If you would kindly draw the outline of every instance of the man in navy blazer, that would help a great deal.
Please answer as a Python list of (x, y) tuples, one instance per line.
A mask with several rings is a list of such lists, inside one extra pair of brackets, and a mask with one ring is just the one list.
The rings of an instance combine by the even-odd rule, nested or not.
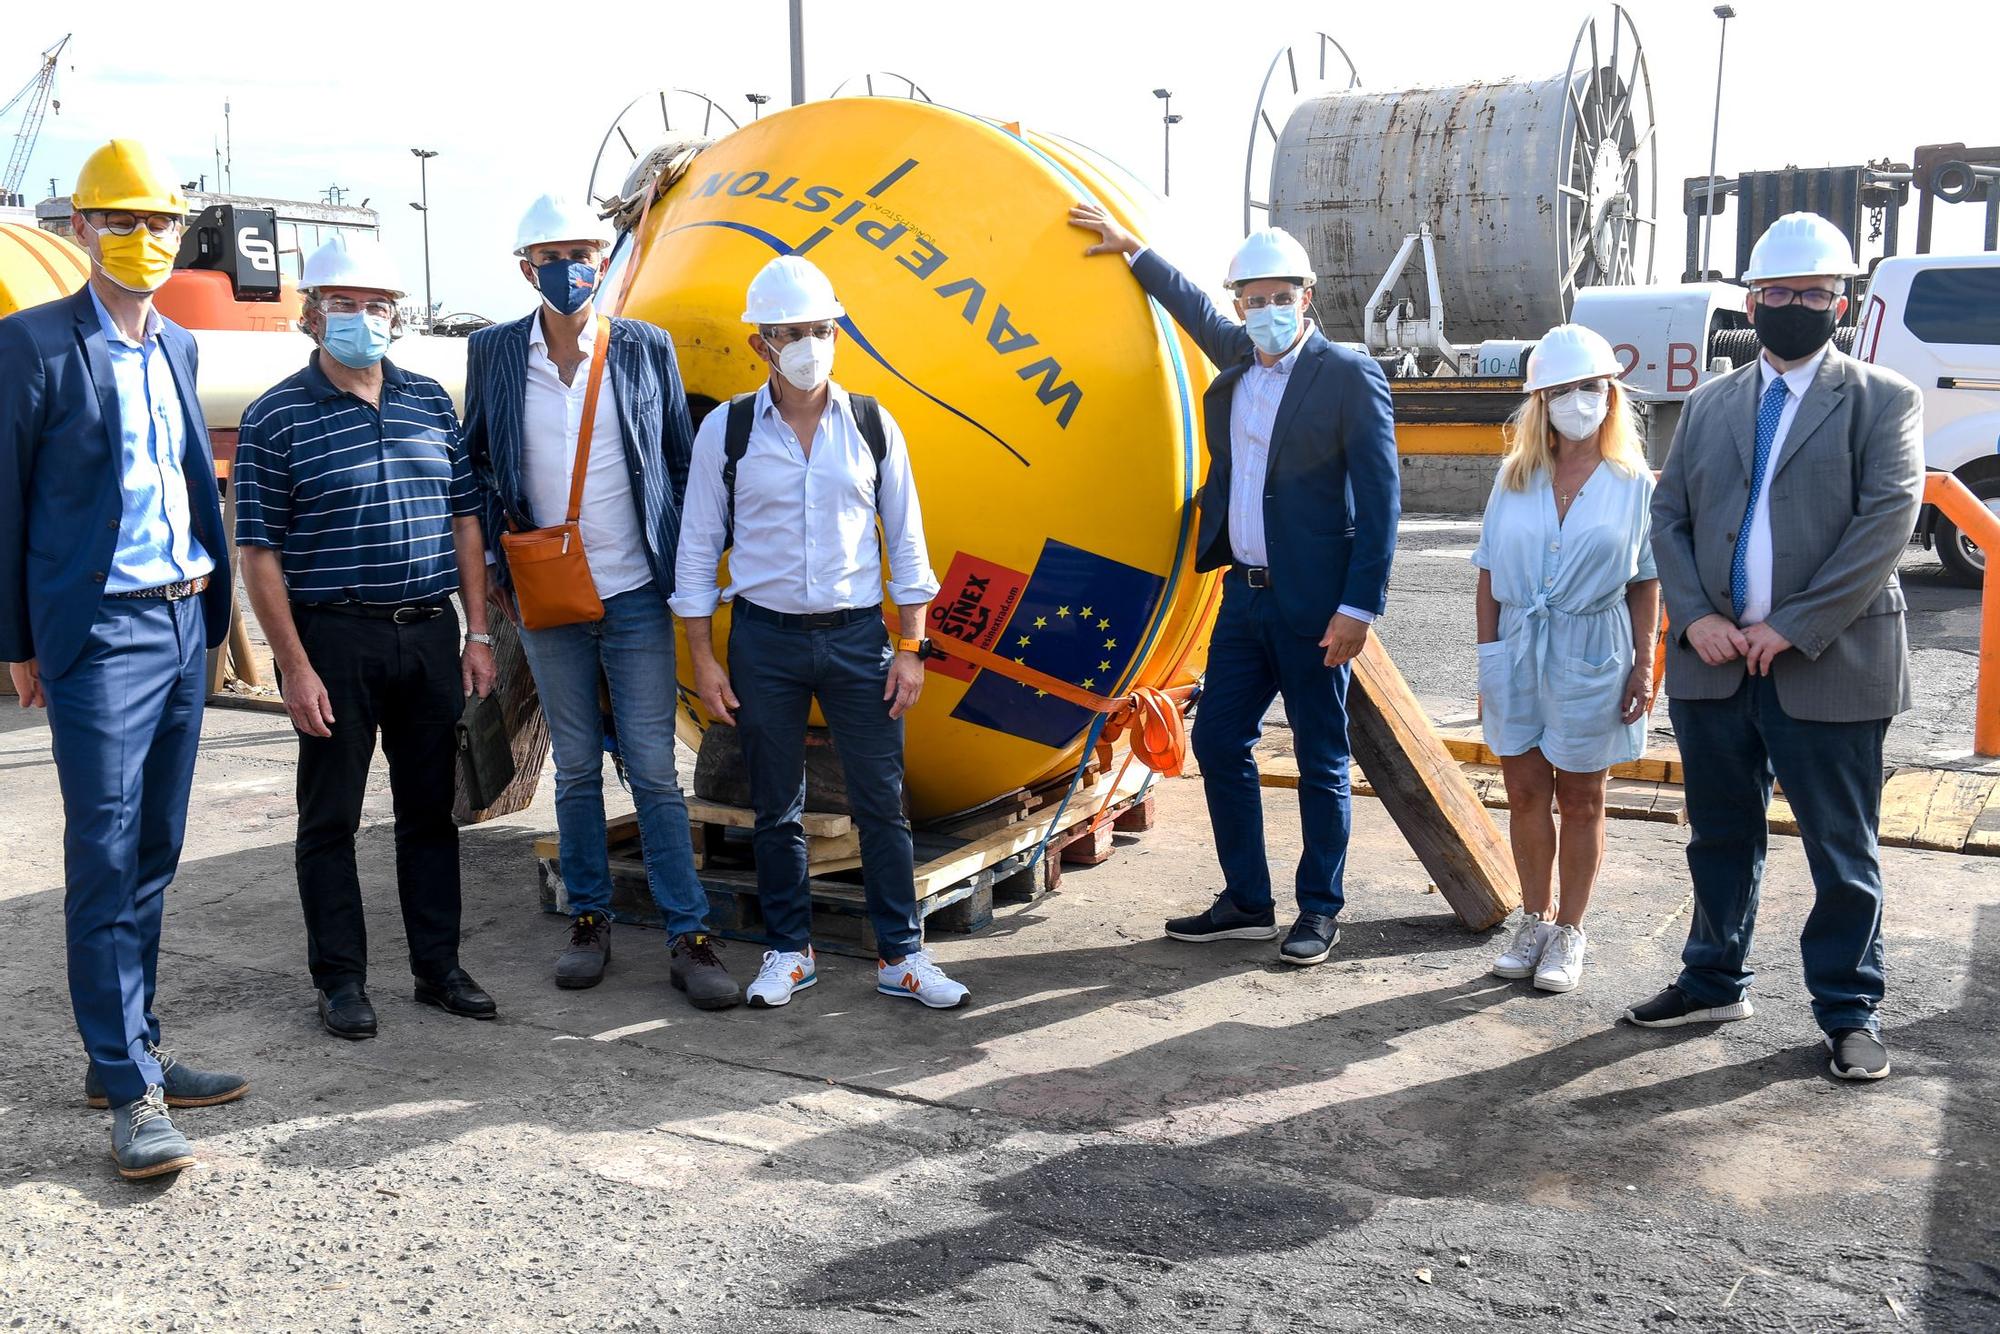
[(114, 140), (92, 153), (77, 180), (72, 228), (93, 262), (88, 285), (74, 295), (0, 320), (0, 649), (23, 707), (46, 705), (65, 812), (65, 919), (71, 1000), (88, 1058), (86, 1098), (113, 1109), (113, 1151), (121, 1174), (133, 1179), (177, 1171), (194, 1160), (166, 1108), (228, 1102), (248, 1089), (242, 1077), (197, 1071), (164, 1055), (153, 1003), (164, 892), (178, 866), (203, 712), (205, 651), (226, 636), (230, 604), (229, 570), (212, 455), (196, 392), (197, 352), (190, 335), (155, 312), (150, 295), (170, 276), (187, 205), (167, 172), (134, 141)]
[(1351, 816), (1346, 701), (1351, 663), (1384, 608), (1399, 513), (1399, 472), (1388, 383), (1372, 359), (1329, 342), (1308, 319), (1314, 276), (1305, 249), (1281, 230), (1254, 232), (1238, 249), (1228, 274), (1241, 324), (1223, 317), (1206, 294), (1094, 204), (1079, 204), (1069, 217), (1102, 238), (1087, 254), (1124, 254), (1142, 288), (1170, 314), (1220, 370), (1203, 398), (1211, 469), (1200, 493), (1196, 569), (1227, 571), (1192, 740), (1204, 784), (1225, 886), (1208, 910), (1167, 922), (1167, 935), (1181, 940), (1271, 939), (1278, 936), (1254, 751), (1267, 708), (1282, 693), (1297, 755), (1304, 850), (1296, 872), (1297, 917), (1279, 951), (1289, 965), (1318, 965), (1336, 944)]
[[(600, 983), (610, 960), (610, 882), (604, 832), (600, 679), (608, 683), (617, 749), (634, 795), (650, 889), (667, 923), (671, 981), (700, 1009), (726, 1008), (742, 999), (708, 932), (706, 893), (696, 876), (687, 814), (675, 767), (675, 637), (669, 605), (693, 433), (670, 336), (649, 322), (598, 317), (594, 303), (609, 233), (595, 213), (546, 194), (529, 207), (517, 233), (518, 266), (543, 299), (534, 313), (475, 333), (469, 347), (464, 435), (476, 479), (486, 497), (487, 538), (502, 599), (512, 598), (501, 533), (561, 525), (567, 520), (577, 458), (588, 448), (578, 519), (584, 551), (604, 616), (596, 621), (520, 631), (548, 725), (554, 759), (562, 880), (571, 916), (570, 938), (554, 964), (557, 986), (583, 989)], [(595, 412), (585, 423), (591, 362), (601, 353), (606, 363)]]

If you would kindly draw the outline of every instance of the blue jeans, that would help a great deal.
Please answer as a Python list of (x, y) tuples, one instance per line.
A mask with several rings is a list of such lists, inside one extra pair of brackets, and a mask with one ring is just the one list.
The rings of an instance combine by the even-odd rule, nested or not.
[(114, 1107), (137, 1099), (162, 1076), (146, 1044), (159, 1045), (160, 1027), (153, 1009), (164, 892), (178, 867), (204, 706), (205, 635), (200, 598), (179, 600), (105, 599), (76, 662), (59, 676), (44, 676), (55, 763), (65, 811), (65, 911), (68, 977), (73, 1010), (85, 1047)]
[(1238, 908), (1256, 913), (1274, 904), (1264, 837), (1260, 784), (1254, 753), (1266, 711), (1281, 692), (1293, 734), (1299, 774), (1298, 794), (1304, 846), (1295, 876), (1299, 910), (1336, 916), (1344, 906), (1343, 876), (1351, 825), (1346, 697), (1350, 676), (1349, 667), (1328, 668), (1316, 639), (1298, 635), (1285, 621), (1273, 592), (1253, 588), (1233, 572), (1227, 576), (1191, 740), (1201, 773), (1226, 892)]
[(672, 618), (657, 585), (651, 583), (607, 599), (602, 620), (520, 633), (548, 724), (555, 765), (561, 872), (573, 913), (609, 913), (611, 897), (602, 780), (605, 735), (599, 695), (600, 676), (608, 682), (617, 742), (637, 808), (644, 862), (652, 895), (663, 915), (669, 937), (706, 931), (707, 898), (695, 872), (688, 815), (675, 767), (675, 712), (677, 697)]
[(1825, 1032), (1847, 1027), (1877, 1028), (1875, 1012), (1884, 994), (1884, 955), (1881, 934), (1883, 891), (1876, 841), (1882, 783), (1882, 752), (1888, 721), (1826, 722), (1792, 719), (1781, 708), (1773, 678), (1751, 676), (1728, 700), (1670, 700), (1670, 715), (1681, 752), (1691, 835), (1687, 855), (1696, 902), (1678, 986), (1702, 1005), (1732, 1004), (1747, 994), (1754, 974), (1747, 967), (1767, 846), (1767, 810), (1776, 775), (1796, 816), (1815, 888), (1815, 900), (1800, 939), (1804, 977), (1816, 1021)]
[(805, 742), (811, 704), (817, 698), (842, 764), (851, 814), (859, 832), (866, 905), (881, 959), (894, 961), (921, 947), (921, 923), (916, 907), (912, 837), (904, 806), (903, 724), (889, 715), (884, 695), (893, 650), (879, 615), (830, 630), (792, 630), (747, 617), (739, 610), (732, 620), (727, 652), (733, 689), (741, 703), (736, 716), (755, 809), (754, 844), (760, 902), (774, 949), (802, 952), (811, 941), (807, 846), (802, 824), (805, 798)]

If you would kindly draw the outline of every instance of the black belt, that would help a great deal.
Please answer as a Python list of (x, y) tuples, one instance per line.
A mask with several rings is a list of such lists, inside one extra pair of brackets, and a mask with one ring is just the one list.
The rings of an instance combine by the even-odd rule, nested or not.
[(1241, 578), (1251, 589), (1267, 589), (1273, 586), (1268, 567), (1235, 565), (1230, 567), (1229, 574)]
[(208, 587), (210, 580), (207, 575), (190, 580), (185, 580), (146, 589), (123, 591), (107, 591), (102, 597), (116, 599), (161, 599), (169, 601), (178, 601), (199, 595)]
[(395, 605), (385, 604), (369, 604), (357, 602), (294, 604), (294, 609), (389, 621), (399, 624), (410, 624), (430, 621), (442, 616), (450, 607), (446, 601)]
[(776, 612), (739, 597), (733, 601), (733, 615), (791, 630), (822, 630), (838, 628), (872, 618), (880, 621), (883, 615), (879, 606), (860, 607), (821, 613), (793, 614)]

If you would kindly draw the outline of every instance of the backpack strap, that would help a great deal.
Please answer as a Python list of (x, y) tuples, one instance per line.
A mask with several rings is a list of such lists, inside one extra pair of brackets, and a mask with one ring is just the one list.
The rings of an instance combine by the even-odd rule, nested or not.
[(738, 463), (747, 451), (754, 418), (756, 391), (732, 397), (726, 409), (723, 470), (722, 476), (725, 493), (725, 526), (723, 547), (726, 551), (733, 546), (733, 532), (735, 509), (735, 486)]
[(877, 468), (875, 487), (878, 509), (882, 471), (887, 451), (886, 433), (879, 402), (874, 396), (850, 392), (849, 399), (856, 425), (868, 444)]

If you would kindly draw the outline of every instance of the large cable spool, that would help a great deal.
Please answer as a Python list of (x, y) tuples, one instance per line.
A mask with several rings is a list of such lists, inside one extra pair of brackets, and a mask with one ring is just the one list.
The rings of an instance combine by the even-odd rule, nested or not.
[(87, 282), (90, 271), (89, 259), (78, 246), (64, 238), (31, 225), (0, 222), (0, 317), (72, 294)]
[[(1624, 8), (1614, 5), (1605, 24), (1592, 16), (1580, 28), (1564, 72), (1538, 81), (1509, 80), (1392, 91), (1336, 90), (1303, 101), (1289, 114), (1273, 154), (1268, 198), (1272, 223), (1297, 235), (1316, 263), (1318, 313), (1331, 338), (1357, 340), (1363, 336), (1368, 299), (1406, 236), (1427, 225), (1434, 234), (1446, 324), (1455, 343), (1530, 336), (1567, 319), (1578, 287), (1650, 282), (1656, 233), (1657, 164), (1653, 149), (1653, 106), (1648, 65), (1636, 30)], [(1421, 273), (1404, 279), (1422, 307)]]
[[(937, 640), (967, 639), (1101, 694), (1185, 682), (1200, 668), (1219, 585), (1192, 572), (1194, 495), (1204, 465), (1196, 412), (1209, 367), (1117, 261), (1084, 256), (1091, 237), (1064, 222), (1071, 203), (1092, 199), (1144, 236), (1157, 203), (1137, 181), (1081, 145), (903, 97), (820, 101), (769, 115), (700, 150), (620, 240), (606, 283), (623, 315), (651, 320), (672, 332), (690, 399), (704, 406), (756, 388), (765, 378), (740, 318), (749, 279), (775, 254), (802, 253), (828, 273), (847, 311), (834, 376), (847, 388), (881, 397), (908, 437), (933, 567), (942, 583), (929, 630)], [(907, 783), (917, 818), (968, 809), (1074, 766), (1092, 715), (1000, 676), (933, 661), (923, 698), (906, 722)], [(704, 726), (682, 641), (682, 737), (695, 745)], [(727, 632), (727, 607), (716, 615), (717, 640)]]

